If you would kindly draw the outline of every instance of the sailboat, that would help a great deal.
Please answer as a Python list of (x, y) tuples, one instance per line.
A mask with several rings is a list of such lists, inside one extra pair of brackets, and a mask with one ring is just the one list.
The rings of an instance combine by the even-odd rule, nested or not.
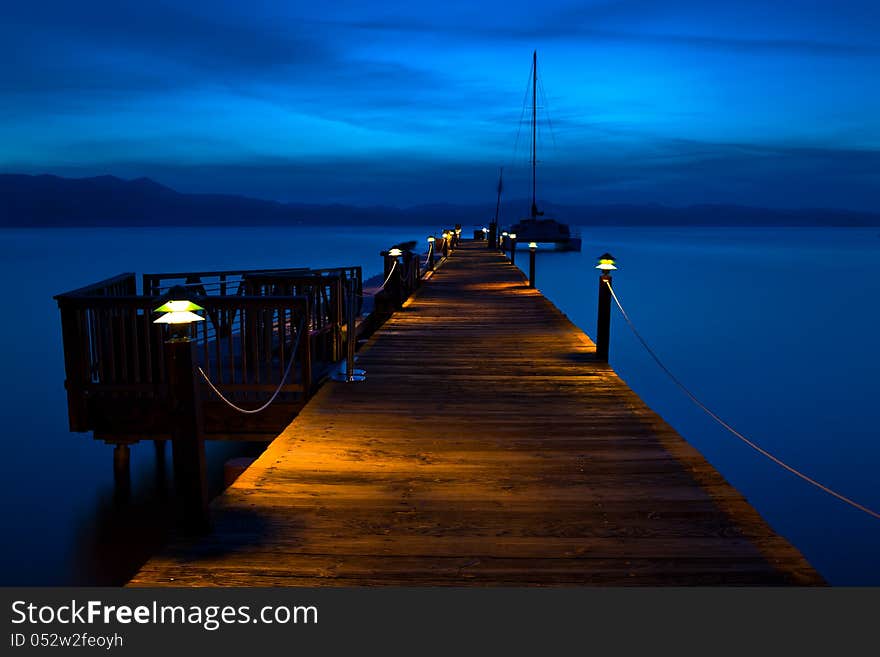
[(533, 51), (532, 81), (531, 151), (530, 155), (531, 173), (531, 201), (530, 216), (521, 220), (509, 228), (509, 232), (516, 234), (518, 243), (534, 242), (543, 245), (552, 245), (556, 250), (565, 251), (581, 251), (581, 237), (573, 236), (568, 225), (551, 218), (545, 218), (543, 212), (538, 210), (536, 198), (537, 128), (537, 86), (538, 82), (537, 51)]

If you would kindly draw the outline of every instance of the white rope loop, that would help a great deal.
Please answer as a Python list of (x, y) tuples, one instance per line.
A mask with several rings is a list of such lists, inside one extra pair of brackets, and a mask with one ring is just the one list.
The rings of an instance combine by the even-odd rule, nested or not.
[(696, 397), (665, 365), (637, 330), (621, 303), (609, 281), (606, 278), (605, 283), (608, 287), (614, 301), (632, 332), (656, 363), (671, 380), (678, 387), (688, 396), (690, 400), (726, 430), (750, 447), (794, 475), (826, 493), (876, 519), (880, 519), (879, 513), (861, 504), (821, 483), (790, 465), (746, 437), (721, 418)]
[(200, 365), (198, 371), (215, 394), (225, 403), (234, 410), (244, 414), (253, 414), (260, 413), (271, 405), (280, 393), (287, 379), (293, 364), (300, 342), (300, 338), (305, 327), (305, 318), (301, 319), (296, 338), (288, 364), (281, 379), (278, 386), (268, 401), (257, 409), (245, 409), (238, 406), (224, 396), (209, 378)]

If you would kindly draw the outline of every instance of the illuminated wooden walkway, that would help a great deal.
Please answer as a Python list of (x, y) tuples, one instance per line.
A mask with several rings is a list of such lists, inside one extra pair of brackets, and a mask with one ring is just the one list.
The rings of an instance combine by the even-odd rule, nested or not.
[(408, 304), (375, 334), (359, 358), (369, 377), (361, 384), (327, 383), (250, 469), (212, 505), (213, 534), (200, 539), (179, 539), (144, 566), (131, 582), (132, 586), (557, 585), (821, 584), (821, 579), (796, 549), (769, 528), (750, 505), (709, 464), (629, 389), (607, 365), (594, 361), (594, 344), (539, 292), (527, 289), (521, 274), (500, 255), (466, 242)]

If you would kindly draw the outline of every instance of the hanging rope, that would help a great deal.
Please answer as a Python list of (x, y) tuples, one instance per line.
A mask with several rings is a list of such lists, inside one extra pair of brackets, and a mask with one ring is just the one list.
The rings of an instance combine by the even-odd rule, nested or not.
[(398, 261), (395, 259), (391, 269), (387, 277), (380, 287), (378, 288), (379, 290), (384, 289), (387, 284), (390, 280), (398, 265)]
[(664, 364), (638, 331), (621, 304), (609, 281), (605, 280), (614, 301), (632, 332), (656, 363), (671, 380), (678, 387), (689, 397), (691, 401), (725, 429), (747, 445), (789, 472), (826, 493), (876, 519), (880, 519), (880, 513), (873, 510), (843, 495), (803, 473), (753, 442), (731, 426), (699, 400)]
[(383, 290), (390, 280), (398, 265), (398, 261), (396, 259), (388, 275), (384, 281), (379, 287), (375, 288), (376, 292), (370, 294), (356, 293), (355, 296), (365, 299), (371, 298), (381, 290)]
[(300, 341), (300, 338), (305, 327), (305, 317), (303, 317), (300, 322), (295, 341), (288, 364), (281, 379), (278, 386), (269, 400), (257, 409), (245, 409), (238, 406), (224, 396), (209, 378), (202, 368), (198, 366), (198, 371), (215, 394), (232, 409), (244, 414), (256, 414), (268, 408), (274, 401), (280, 393), (287, 379), (293, 364)]

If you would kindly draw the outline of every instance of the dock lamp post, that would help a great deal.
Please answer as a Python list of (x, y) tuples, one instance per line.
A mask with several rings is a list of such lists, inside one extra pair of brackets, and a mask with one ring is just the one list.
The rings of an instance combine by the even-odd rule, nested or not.
[(459, 246), (461, 238), (462, 229), (460, 225), (457, 225), (454, 231), (455, 239), (454, 243), (456, 248)]
[(510, 260), (512, 265), (515, 265), (516, 250), (517, 244), (517, 237), (516, 233), (509, 233), (508, 237), (510, 241)]
[(187, 290), (182, 286), (173, 286), (164, 297), (164, 303), (154, 310), (162, 314), (153, 323), (169, 325), (169, 337), (164, 344), (164, 358), (168, 387), (169, 408), (175, 487), (180, 498), (182, 518), (188, 530), (206, 531), (208, 527), (208, 497), (205, 458), (205, 448), (199, 425), (199, 412), (194, 370), (193, 345), (189, 336), (191, 324), (205, 319), (193, 311), (204, 309), (189, 299)]
[(428, 267), (428, 271), (433, 271), (435, 267), (434, 245), (435, 241), (435, 236), (431, 235), (427, 237), (428, 244), (429, 244)]
[(501, 232), (500, 247), (502, 251), (507, 250), (507, 245), (508, 237), (509, 233), (506, 231)]
[(394, 247), (384, 253), (384, 275), (387, 280), (385, 290), (391, 300), (395, 309), (399, 309), (402, 304), (401, 275), (392, 276), (392, 269), (399, 264), (398, 258), (404, 253), (401, 249)]
[(487, 248), (492, 249), (497, 248), (498, 234), (498, 224), (494, 220), (489, 223), (487, 242)]
[(536, 260), (537, 242), (529, 242), (529, 288), (535, 288), (536, 264)]
[(488, 245), (489, 237), (489, 228), (487, 227), (483, 227), (482, 230), (483, 236), (483, 240), (485, 240)]
[(615, 258), (608, 252), (599, 257), (596, 269), (600, 270), (597, 322), (596, 345), (596, 354), (599, 361), (608, 363), (609, 354), (610, 330), (611, 300), (611, 288), (612, 278), (610, 272), (617, 269)]
[(449, 253), (449, 245), (450, 235), (449, 231), (445, 231), (442, 233), (443, 241), (443, 254), (444, 258), (448, 257)]

